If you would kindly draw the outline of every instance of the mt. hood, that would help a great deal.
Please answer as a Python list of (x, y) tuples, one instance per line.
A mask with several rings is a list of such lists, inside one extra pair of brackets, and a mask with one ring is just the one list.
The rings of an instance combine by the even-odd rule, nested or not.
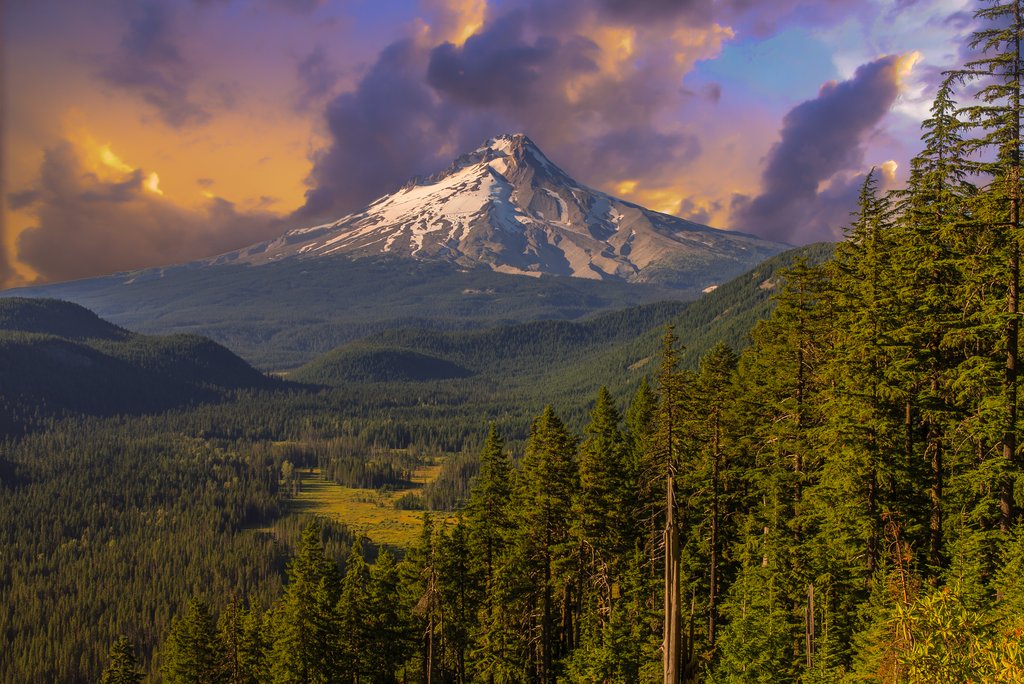
[(673, 216), (656, 212), (581, 185), (556, 166), (523, 133), (495, 137), (479, 148), (456, 159), (448, 169), (429, 178), (410, 181), (402, 189), (332, 223), (292, 230), (281, 237), (208, 260), (209, 264), (245, 263), (259, 264), (287, 259), (336, 255), (359, 257), (386, 254), (417, 259), (446, 261), (467, 267), (485, 265), (498, 272), (533, 275), (549, 274), (594, 279), (657, 283), (682, 288), (701, 288), (721, 283), (787, 247), (738, 232), (718, 230)]

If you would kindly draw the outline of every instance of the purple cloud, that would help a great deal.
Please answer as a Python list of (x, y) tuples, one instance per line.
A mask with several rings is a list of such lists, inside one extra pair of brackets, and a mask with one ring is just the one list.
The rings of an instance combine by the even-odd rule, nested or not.
[(753, 198), (737, 198), (734, 204), (733, 226), (779, 242), (799, 243), (837, 239), (853, 205), (838, 201), (850, 194), (831, 190), (819, 193), (819, 186), (843, 171), (858, 170), (862, 164), (865, 140), (891, 108), (899, 92), (897, 65), (898, 57), (890, 55), (860, 66), (851, 80), (823, 85), (817, 98), (798, 104), (784, 117), (780, 140), (769, 152), (761, 180), (761, 193)]
[(140, 96), (155, 109), (162, 120), (170, 126), (177, 127), (205, 123), (210, 117), (209, 112), (191, 100), (189, 91), (196, 75), (194, 68), (183, 57), (175, 39), (173, 19), (166, 3), (150, 2), (134, 7), (135, 14), (126, 33), (115, 51), (100, 60), (99, 77), (109, 84)]

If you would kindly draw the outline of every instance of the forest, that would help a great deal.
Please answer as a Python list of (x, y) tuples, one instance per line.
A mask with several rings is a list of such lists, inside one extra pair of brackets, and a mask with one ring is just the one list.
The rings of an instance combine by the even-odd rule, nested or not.
[[(948, 74), (937, 91), (906, 189), (882, 193), (876, 174), (867, 174), (845, 238), (826, 261), (799, 260), (786, 271), (770, 316), (755, 325), (742, 349), (715, 343), (692, 365), (674, 327), (666, 326), (649, 378), (601, 387), (579, 417), (577, 405), (532, 406), (543, 382), (525, 405), (446, 403), (462, 377), (447, 377), (418, 396), (382, 398), (366, 388), (238, 390), (226, 402), (180, 406), (151, 416), (31, 414), (0, 445), (0, 628), (8, 646), (0, 652), (2, 681), (354, 682), (1024, 682), (1024, 471), (1021, 460), (1020, 283), (1024, 15), (1020, 1), (984, 3), (969, 62)], [(384, 548), (325, 518), (286, 515), (290, 497), (281, 472), (307, 465), (344, 484), (403, 486), (417, 452), (446, 453), (449, 471), (422, 506), (456, 512), (451, 523), (424, 510), (420, 539), (409, 548)]]

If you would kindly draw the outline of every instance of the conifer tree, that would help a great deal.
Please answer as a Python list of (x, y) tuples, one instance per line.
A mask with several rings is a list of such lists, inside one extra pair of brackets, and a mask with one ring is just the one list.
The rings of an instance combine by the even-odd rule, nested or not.
[[(493, 424), (489, 428), (480, 458), (480, 471), (472, 489), (465, 511), (466, 518), (470, 531), (470, 542), (474, 556), (482, 560), (483, 584), (488, 587), (493, 579), (495, 562), (503, 551), (509, 531), (508, 508), (511, 495), (511, 468), (504, 450), (504, 443)], [(485, 610), (489, 610), (490, 604), (485, 595)]]
[(441, 605), (435, 533), (433, 522), (429, 514), (424, 511), (422, 530), (419, 540), (408, 552), (401, 566), (402, 590), (412, 608), (413, 629), (418, 641), (418, 667), (421, 679), (425, 682), (434, 681), (443, 650)]
[(139, 670), (134, 647), (127, 637), (121, 636), (115, 641), (110, 650), (108, 667), (103, 671), (99, 684), (139, 684), (143, 679), (142, 674)]
[(371, 681), (385, 683), (395, 681), (395, 671), (405, 663), (412, 654), (414, 643), (409, 617), (411, 608), (403, 599), (401, 592), (401, 578), (398, 566), (393, 555), (386, 550), (380, 553), (370, 572), (372, 581), (368, 611), (370, 648), (366, 665), (367, 673)]
[(472, 581), (466, 581), (474, 578), (468, 540), (468, 529), (460, 519), (452, 528), (443, 530), (438, 540), (438, 579), (440, 587), (441, 611), (444, 617), (443, 627), (445, 651), (443, 667), (445, 675), (450, 680), (461, 684), (469, 680), (469, 652), (471, 635), (476, 631), (477, 612), (480, 601), (480, 593)]
[(171, 684), (197, 684), (205, 682), (219, 682), (226, 681), (225, 673), (222, 668), (222, 657), (214, 621), (205, 602), (197, 598), (190, 601), (184, 615), (172, 622), (170, 634), (164, 648), (161, 670), (165, 681)]
[(574, 503), (575, 523), (574, 533), (578, 537), (583, 571), (583, 581), (580, 591), (585, 623), (580, 630), (584, 633), (579, 645), (580, 657), (590, 662), (587, 670), (590, 677), (606, 682), (612, 674), (611, 641), (610, 629), (615, 600), (613, 589), (617, 584), (621, 563), (631, 541), (626, 535), (629, 520), (626, 514), (630, 498), (627, 491), (627, 464), (624, 439), (619, 427), (620, 417), (608, 390), (603, 386), (598, 393), (579, 453), (579, 469), (580, 487)]
[(274, 640), (270, 661), (274, 682), (307, 684), (334, 681), (340, 657), (340, 642), (339, 627), (335, 611), (340, 591), (337, 567), (324, 553), (320, 525), (313, 519), (304, 530), (295, 556), (289, 565), (288, 578), (284, 596), (274, 614)]
[(554, 682), (557, 676), (557, 665), (560, 657), (575, 647), (578, 592), (577, 559), (570, 531), (572, 503), (579, 483), (575, 459), (576, 441), (549, 405), (533, 422), (513, 497), (512, 509), (519, 522), (516, 541), (516, 555), (528, 585), (529, 642), (532, 646), (527, 658), (535, 680), (543, 682)]
[(975, 208), (980, 236), (976, 271), (967, 276), (986, 289), (993, 287), (1005, 288), (1003, 297), (983, 298), (981, 328), (989, 328), (997, 342), (990, 350), (981, 350), (983, 355), (974, 366), (991, 386), (1000, 388), (982, 411), (980, 428), (987, 441), (1000, 449), (999, 461), (985, 468), (997, 497), (999, 528), (1006, 533), (1016, 516), (1014, 508), (1016, 474), (1020, 469), (1017, 452), (1019, 368), (1020, 261), (1021, 241), (1021, 164), (1022, 88), (1024, 81), (1021, 47), (1024, 31), (1021, 0), (992, 0), (976, 12), (976, 18), (988, 23), (973, 35), (969, 46), (981, 54), (953, 73), (960, 82), (981, 81), (976, 103), (963, 108), (963, 115), (980, 134), (966, 142), (969, 150), (990, 153), (990, 157), (974, 162), (974, 170), (992, 179)]
[(728, 544), (726, 529), (732, 504), (726, 486), (727, 472), (734, 464), (727, 462), (727, 451), (731, 449), (732, 432), (730, 424), (735, 398), (734, 381), (737, 359), (736, 353), (720, 342), (701, 359), (699, 372), (694, 381), (693, 394), (686, 408), (684, 428), (689, 473), (682, 484), (686, 491), (687, 507), (692, 510), (692, 531), (689, 535), (691, 566), (688, 570), (691, 586), (701, 585), (706, 597), (707, 625), (706, 639), (708, 648), (714, 651), (723, 576), (723, 554)]
[(376, 619), (372, 597), (373, 588), (370, 569), (364, 557), (364, 538), (360, 537), (352, 546), (345, 563), (345, 571), (335, 612), (337, 617), (337, 661), (333, 664), (335, 675), (357, 681), (373, 672), (381, 675), (380, 663), (376, 662), (378, 644), (373, 640), (373, 624)]
[[(930, 115), (922, 124), (925, 149), (912, 160), (907, 188), (898, 195), (898, 219), (894, 224), (896, 258), (889, 260), (894, 269), (900, 319), (891, 335), (897, 353), (894, 365), (895, 381), (905, 388), (907, 399), (906, 415), (910, 458), (918, 452), (929, 481), (926, 549), (933, 582), (938, 582), (938, 572), (944, 565), (943, 515), (948, 455), (954, 444), (951, 433), (960, 413), (953, 390), (954, 370), (962, 359), (956, 342), (962, 316), (960, 255), (972, 248), (963, 243), (964, 226), (969, 224), (967, 208), (975, 189), (966, 181), (967, 167), (963, 157), (962, 123), (957, 116), (952, 80), (946, 77), (935, 96)], [(918, 450), (911, 442), (923, 442)]]

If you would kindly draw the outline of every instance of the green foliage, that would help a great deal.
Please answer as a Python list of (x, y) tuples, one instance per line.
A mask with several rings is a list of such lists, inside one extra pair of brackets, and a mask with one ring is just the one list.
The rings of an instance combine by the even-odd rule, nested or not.
[(195, 684), (224, 681), (221, 665), (222, 657), (220, 653), (214, 619), (211, 615), (208, 606), (202, 600), (192, 599), (183, 616), (172, 621), (170, 632), (162, 652), (161, 672), (165, 681), (171, 684)]
[(133, 645), (126, 637), (121, 636), (112, 645), (109, 656), (109, 662), (100, 679), (100, 684), (139, 684), (144, 679), (138, 668)]

